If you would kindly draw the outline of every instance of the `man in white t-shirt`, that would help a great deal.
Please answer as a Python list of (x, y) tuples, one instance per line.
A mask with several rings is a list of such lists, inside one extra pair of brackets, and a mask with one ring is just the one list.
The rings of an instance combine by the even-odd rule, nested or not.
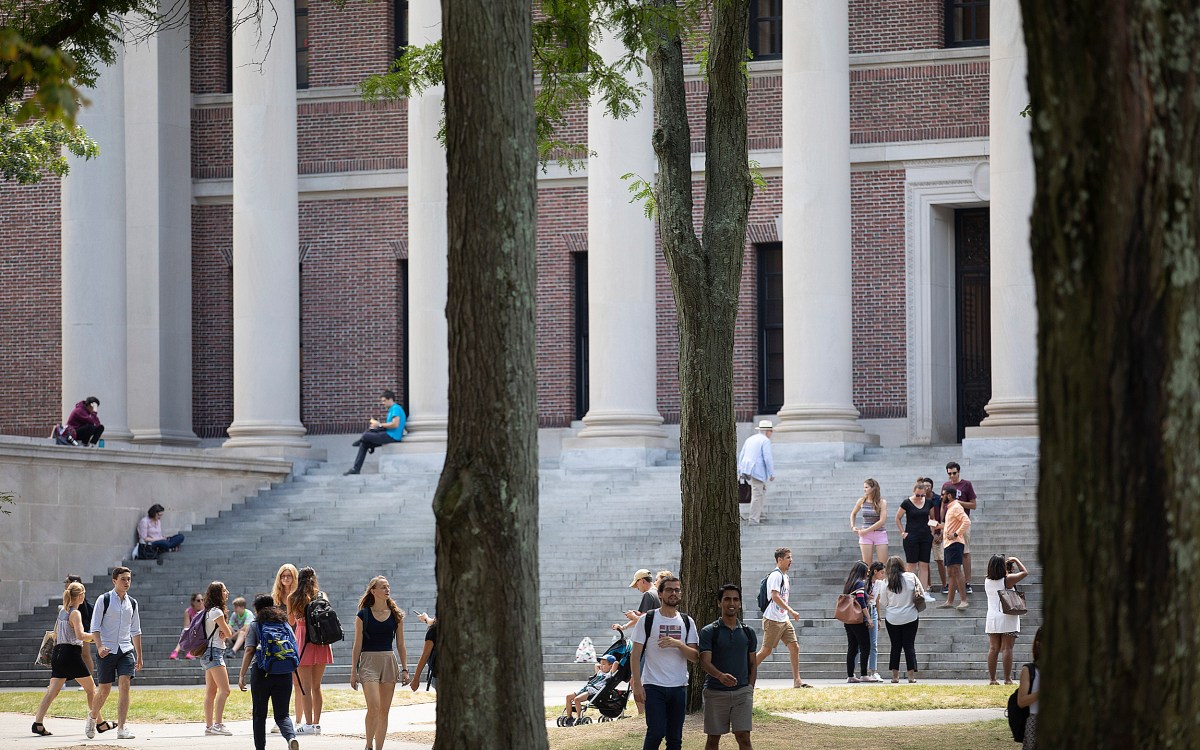
[(665, 738), (667, 750), (680, 750), (682, 743), (683, 725), (687, 707), (688, 661), (698, 662), (698, 631), (692, 618), (677, 609), (681, 596), (681, 583), (678, 577), (666, 576), (659, 580), (657, 587), (661, 600), (661, 608), (645, 613), (633, 628), (632, 671), (630, 683), (635, 699), (645, 704), (646, 732), (643, 749), (658, 749)]
[(801, 615), (788, 604), (790, 589), (790, 580), (787, 574), (792, 562), (792, 554), (790, 548), (782, 547), (775, 550), (776, 569), (767, 578), (767, 591), (769, 603), (763, 614), (763, 635), (762, 644), (757, 656), (758, 664), (770, 656), (777, 644), (782, 641), (788, 649), (793, 677), (793, 688), (812, 687), (801, 680), (799, 669), (799, 656), (798, 639), (790, 618), (798, 621)]

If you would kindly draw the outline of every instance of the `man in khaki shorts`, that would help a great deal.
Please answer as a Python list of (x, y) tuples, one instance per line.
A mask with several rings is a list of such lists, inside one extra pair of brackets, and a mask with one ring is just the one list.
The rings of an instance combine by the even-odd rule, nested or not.
[(751, 750), (750, 735), (752, 724), (753, 693), (756, 680), (756, 637), (752, 630), (737, 619), (741, 609), (741, 589), (734, 584), (726, 584), (717, 591), (718, 606), (721, 616), (717, 620), (701, 629), (698, 642), (699, 664), (708, 675), (703, 689), (704, 729), (706, 736), (706, 750), (718, 750), (722, 736), (732, 731), (740, 750)]
[(789, 606), (790, 580), (787, 573), (792, 562), (792, 554), (789, 548), (782, 547), (775, 550), (776, 570), (769, 575), (767, 581), (767, 595), (769, 603), (763, 614), (763, 642), (756, 658), (759, 664), (771, 654), (777, 644), (782, 641), (789, 650), (791, 669), (793, 676), (793, 688), (808, 688), (813, 686), (801, 680), (799, 668), (799, 652), (798, 641), (795, 630), (789, 619), (799, 620), (800, 616), (798, 612)]

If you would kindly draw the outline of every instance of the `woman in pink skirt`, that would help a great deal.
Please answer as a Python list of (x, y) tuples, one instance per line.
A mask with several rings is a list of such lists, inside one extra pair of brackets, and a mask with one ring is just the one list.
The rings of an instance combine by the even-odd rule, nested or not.
[[(871, 477), (863, 483), (864, 494), (857, 501), (850, 515), (850, 529), (858, 535), (861, 554), (863, 562), (869, 564), (872, 560), (872, 552), (879, 562), (885, 562), (887, 558), (888, 539), (885, 526), (886, 514), (886, 501), (882, 498), (879, 483)], [(862, 526), (857, 524), (856, 519), (860, 511), (862, 515)]]
[(316, 573), (310, 566), (299, 569), (296, 587), (288, 599), (288, 616), (301, 649), (300, 664), (295, 673), (302, 689), (301, 699), (302, 713), (307, 718), (307, 722), (296, 727), (297, 734), (320, 734), (320, 717), (323, 701), (321, 690), (321, 682), (326, 666), (333, 663), (332, 647), (328, 645), (319, 645), (307, 642), (305, 615), (311, 602), (317, 598), (328, 598), (319, 589)]

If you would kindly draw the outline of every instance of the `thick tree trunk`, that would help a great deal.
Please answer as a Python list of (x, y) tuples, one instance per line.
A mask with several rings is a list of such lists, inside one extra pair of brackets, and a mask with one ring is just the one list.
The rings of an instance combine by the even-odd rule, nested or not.
[[(666, 32), (648, 53), (658, 122), (653, 141), (659, 160), (657, 196), (662, 241), (676, 302), (680, 338), (682, 534), (681, 574), (686, 600), (685, 607), (702, 627), (718, 617), (714, 591), (725, 582), (741, 583), (740, 532), (736, 494), (736, 436), (733, 406), (732, 366), (734, 334), (748, 213), (753, 187), (748, 166), (747, 135), (747, 81), (743, 70), (748, 0), (719, 0), (713, 4), (708, 69), (704, 234), (702, 242), (694, 231), (690, 141), (684, 84), (682, 47), (678, 34)], [(692, 668), (689, 710), (701, 708), (702, 670)], [(661, 0), (660, 5), (674, 5), (673, 0)]]
[(535, 377), (535, 239), (536, 168), (531, 51), (532, 8), (529, 0), (443, 0), (443, 20), (448, 164), (448, 321), (450, 352), (449, 431), (447, 459), (435, 497), (439, 635), (437, 729), (435, 747), (440, 750), (546, 748), (539, 616), (537, 469)]
[(1022, 0), (1029, 64), (1037, 190), (1032, 228), (1039, 320), (1039, 393), (1041, 437), (1039, 524), (1046, 596), (1038, 745), (1053, 748), (1200, 748), (1200, 688), (1195, 679), (1200, 649), (1200, 593), (1194, 583), (1200, 560), (1200, 257), (1197, 246), (1200, 223), (1200, 99), (1195, 72), (1200, 69), (1200, 25), (1193, 0)]

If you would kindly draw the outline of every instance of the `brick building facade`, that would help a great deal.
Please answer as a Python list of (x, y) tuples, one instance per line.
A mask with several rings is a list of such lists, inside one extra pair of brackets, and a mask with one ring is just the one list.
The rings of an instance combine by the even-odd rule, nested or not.
[[(365, 77), (386, 70), (411, 3), (297, 0), (299, 89), (296, 100), (299, 206), (300, 420), (310, 434), (359, 430), (383, 386), (407, 393), (414, 352), (409, 352), (409, 109), (406, 103), (364, 103), (353, 88)], [(913, 317), (914, 239), (929, 222), (913, 216), (923, 185), (973, 183), (931, 213), (932, 226), (957, 225), (956, 212), (988, 207), (989, 115), (988, 3), (977, 0), (848, 1), (851, 204), (853, 404), (867, 427), (893, 444), (961, 439), (963, 428), (978, 424), (986, 397), (973, 414), (955, 417), (957, 435), (912, 428), (913, 390)], [(191, 429), (201, 438), (222, 437), (234, 418), (234, 273), (232, 44), (219, 0), (193, 0), (187, 51), (190, 82), (191, 256)], [(5, 327), (0, 433), (42, 436), (61, 418), (60, 407), (87, 394), (62, 392), (59, 270), (60, 185), (51, 179), (29, 188), (0, 183), (0, 321)], [(784, 62), (779, 39), (783, 1), (756, 1), (750, 24), (759, 58), (750, 63), (750, 158), (760, 163), (767, 185), (756, 192), (750, 214), (735, 349), (735, 409), (740, 421), (780, 409), (783, 379), (780, 329), (792, 324), (768, 300), (787, 252), (780, 223), (784, 211)], [(538, 418), (543, 427), (567, 427), (587, 411), (580, 297), (585, 294), (588, 211), (587, 175), (549, 168), (539, 179), (537, 324)], [(677, 337), (669, 278), (659, 250), (656, 276), (657, 408), (667, 424), (678, 421)], [(703, 153), (705, 84), (694, 68), (689, 73), (694, 153)], [(572, 140), (586, 141), (588, 112), (583, 103), (567, 127)], [(128, 385), (132, 402), (140, 374), (131, 361)], [(987, 337), (988, 331), (965, 332), (959, 315), (951, 334)], [(969, 225), (986, 237), (987, 221)], [(967, 241), (950, 230), (950, 244)], [(139, 291), (131, 274), (130, 299)]]

